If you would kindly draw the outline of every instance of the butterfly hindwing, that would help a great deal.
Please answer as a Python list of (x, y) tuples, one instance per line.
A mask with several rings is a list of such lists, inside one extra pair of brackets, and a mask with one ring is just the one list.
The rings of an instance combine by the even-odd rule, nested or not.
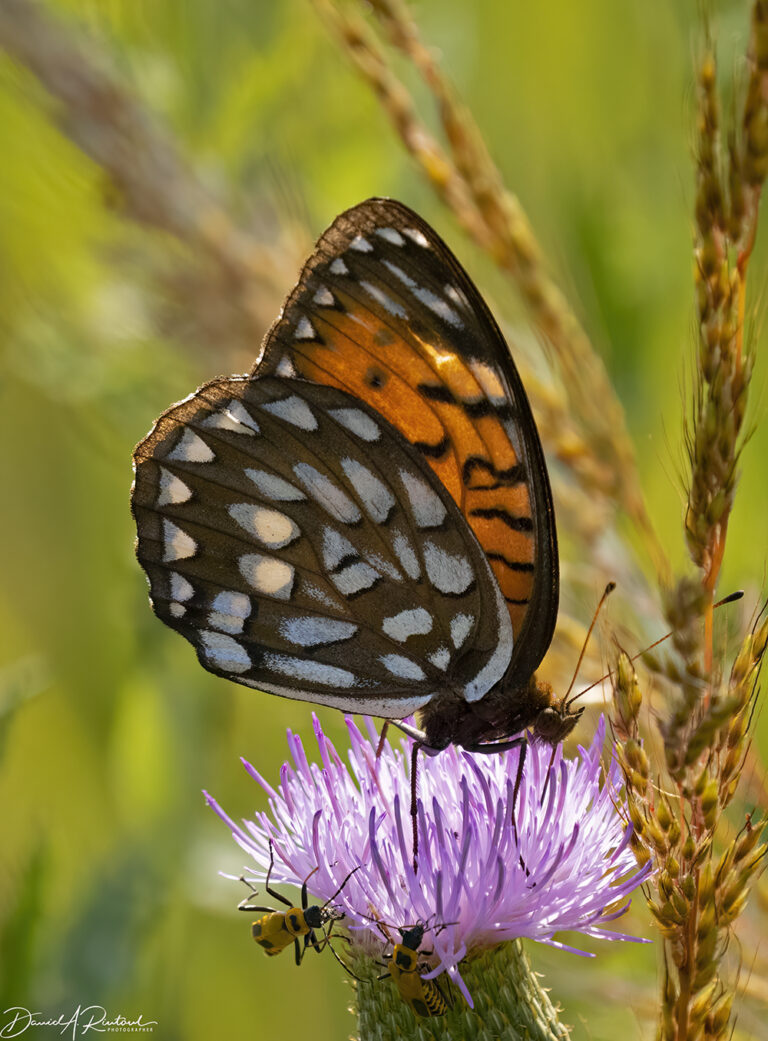
[(543, 454), (526, 395), (502, 334), (476, 288), (447, 246), (426, 223), (400, 202), (372, 198), (340, 215), (321, 237), (281, 315), (265, 340), (264, 352), (253, 374), (280, 373), (342, 388), (386, 418), (422, 456), (456, 504), (484, 550), (506, 602), (516, 637), (511, 670), (524, 685), (544, 655), (554, 630), (558, 601), (558, 559), (552, 500)]
[(512, 652), (512, 626), (487, 561), (454, 501), (421, 456), (396, 429), (364, 403), (337, 388), (282, 377), (233, 377), (209, 382), (194, 395), (168, 410), (136, 450), (133, 509), (138, 531), (137, 554), (149, 578), (154, 609), (160, 618), (195, 644), (202, 664), (212, 672), (258, 689), (354, 711), (393, 717), (412, 713), (440, 690), (452, 690), (471, 701), (483, 696), (505, 672)]

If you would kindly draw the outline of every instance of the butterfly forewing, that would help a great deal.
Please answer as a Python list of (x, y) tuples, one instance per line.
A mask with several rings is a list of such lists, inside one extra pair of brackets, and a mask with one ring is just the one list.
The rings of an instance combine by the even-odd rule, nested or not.
[(511, 671), (525, 684), (550, 644), (556, 618), (558, 597), (558, 565), (552, 499), (542, 450), (525, 393), (501, 332), (469, 277), (438, 235), (409, 208), (390, 200), (372, 199), (340, 215), (320, 239), (281, 315), (269, 334), (254, 374), (281, 373), (343, 388), (390, 421), (426, 461), (459, 508), (484, 550), (504, 597), (516, 637)]
[(206, 669), (255, 688), (353, 711), (395, 717), (412, 713), (439, 691), (452, 691), (472, 702), (488, 691), (505, 673), (513, 650), (510, 620), (484, 554), (451, 497), (419, 453), (381, 415), (340, 389), (282, 377), (235, 377), (214, 381), (164, 414), (136, 451), (133, 508), (138, 530), (138, 556), (149, 577), (153, 607), (160, 618), (193, 642)]

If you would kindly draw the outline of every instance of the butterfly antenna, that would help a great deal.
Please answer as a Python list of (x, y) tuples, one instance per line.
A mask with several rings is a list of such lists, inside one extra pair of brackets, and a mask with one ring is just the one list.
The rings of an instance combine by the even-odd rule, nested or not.
[[(629, 658), (630, 663), (635, 661), (668, 639), (674, 634), (675, 630), (671, 630), (648, 646), (635, 654)], [(718, 601), (713, 606), (713, 610), (720, 607), (737, 601), (744, 597), (744, 590), (737, 590)], [(603, 676), (585, 688), (570, 701), (575, 701), (575, 700), (591, 690), (600, 683), (609, 678), (610, 673)]]
[(744, 594), (744, 590), (737, 590), (718, 601), (713, 605), (713, 609), (715, 609), (730, 603), (735, 602), (743, 598)]
[[(616, 589), (616, 583), (612, 581), (607, 584), (594, 613), (587, 633), (569, 686), (562, 700), (566, 708), (571, 702), (567, 701), (573, 687), (585, 654), (588, 643), (600, 612), (607, 598)], [(582, 695), (584, 692), (582, 691), (571, 700), (574, 700)]]

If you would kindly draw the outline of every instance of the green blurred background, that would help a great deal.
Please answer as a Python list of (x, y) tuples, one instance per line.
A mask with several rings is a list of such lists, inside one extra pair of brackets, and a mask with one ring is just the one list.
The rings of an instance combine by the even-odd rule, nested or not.
[[(186, 335), (182, 288), (173, 284), (173, 243), (120, 219), (100, 172), (54, 129), (38, 107), (39, 92), (19, 69), (0, 59), (0, 588), (0, 1010), (19, 1005), (57, 1016), (81, 1003), (160, 1022), (153, 1035), (163, 1041), (305, 1036), (321, 1041), (352, 1033), (348, 987), (331, 958), (312, 959), (297, 971), (289, 955), (268, 963), (251, 941), (248, 920), (234, 909), (243, 894), (216, 871), (239, 871), (244, 859), (201, 798), (204, 786), (237, 818), (265, 805), (238, 763), (243, 754), (273, 779), (284, 756), (286, 726), (310, 734), (308, 706), (260, 695), (205, 674), (190, 647), (155, 620), (148, 606), (145, 580), (133, 557), (133, 529), (128, 506), (132, 449), (162, 409), (214, 375), (248, 369), (250, 358), (213, 332), (205, 344)], [(651, 512), (669, 554), (682, 567), (681, 407), (689, 395), (693, 320), (691, 266), (693, 62), (699, 39), (695, 1), (553, 0), (545, 5), (506, 0), (420, 0), (416, 17), (476, 116), (509, 185), (519, 194), (561, 280), (606, 361), (627, 411)], [(295, 277), (298, 259), (337, 212), (372, 194), (394, 195), (419, 210), (448, 239), (509, 328), (522, 317), (508, 286), (435, 200), (401, 150), (381, 112), (308, 6), (299, 0), (65, 0), (55, 10), (80, 26), (152, 112), (169, 127), (201, 175), (252, 233), (286, 261), (264, 306), (266, 328)], [(651, 1037), (657, 947), (593, 944), (596, 962), (533, 946), (531, 954), (579, 1038)], [(768, 546), (768, 435), (763, 425), (747, 445), (721, 589), (747, 587), (752, 604), (759, 598)], [(715, 5), (713, 20), (726, 88), (742, 76), (749, 12), (742, 1)], [(765, 227), (751, 277), (752, 304), (762, 302), (765, 268)], [(751, 414), (757, 421), (764, 405), (766, 365), (758, 350)], [(746, 1036), (768, 1036), (749, 1002), (739, 1023)], [(641, 900), (626, 929), (651, 936)], [(320, 710), (327, 731), (341, 738), (340, 717)]]

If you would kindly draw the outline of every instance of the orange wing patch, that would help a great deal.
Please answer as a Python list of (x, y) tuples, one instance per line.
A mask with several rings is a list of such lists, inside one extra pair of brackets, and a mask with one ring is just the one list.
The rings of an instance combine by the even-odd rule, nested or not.
[[(316, 310), (312, 320), (317, 339), (295, 344), (291, 359), (300, 377), (337, 386), (370, 405), (398, 429), (422, 453), (465, 516), (485, 552), (508, 605), (514, 632), (520, 631), (533, 587), (535, 546), (530, 497), (523, 466), (488, 395), (471, 368), (455, 354), (425, 341), (409, 343), (367, 311), (363, 311), (337, 291), (339, 308)], [(494, 374), (486, 369), (486, 386)]]
[(526, 633), (525, 669), (535, 667), (549, 644), (556, 619), (559, 581), (554, 517), (545, 463), (525, 393), (506, 344), (484, 301), (448, 247), (416, 214), (392, 200), (371, 200), (341, 214), (321, 237), (279, 319), (267, 335), (262, 356), (252, 374), (292, 375), (342, 388), (385, 417), (424, 457), (462, 512), (483, 549), (507, 603), (516, 637), (531, 624), (536, 634)]

